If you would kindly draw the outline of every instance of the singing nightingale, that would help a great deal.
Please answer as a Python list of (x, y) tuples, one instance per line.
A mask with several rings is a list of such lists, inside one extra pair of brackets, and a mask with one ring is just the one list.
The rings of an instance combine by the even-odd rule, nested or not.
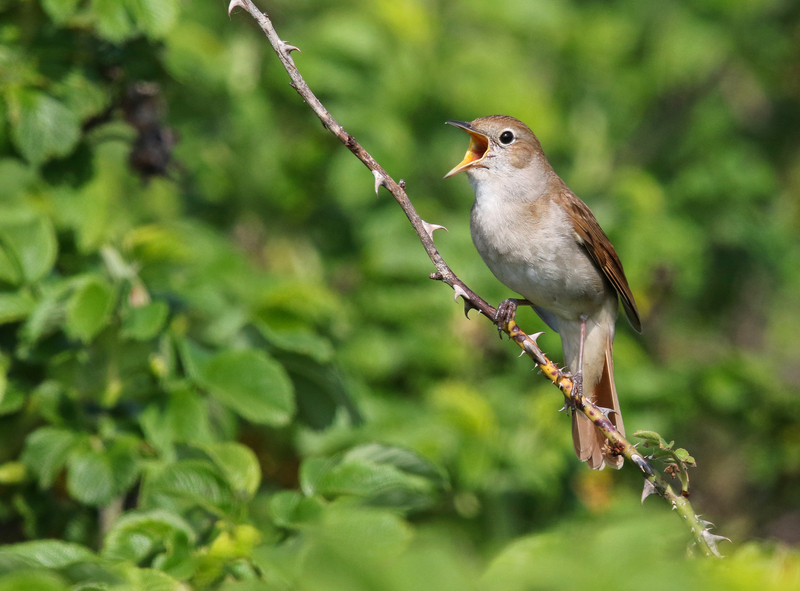
[[(587, 205), (576, 196), (553, 170), (533, 132), (522, 122), (509, 116), (495, 115), (468, 122), (447, 121), (469, 133), (470, 143), (465, 157), (445, 178), (465, 172), (476, 195), (470, 218), (472, 240), (486, 265), (503, 284), (525, 299), (507, 299), (498, 308), (498, 317), (513, 318), (518, 304), (530, 305), (550, 328), (560, 334), (565, 363), (574, 375), (578, 388), (598, 406), (610, 410), (608, 417), (624, 436), (624, 427), (613, 376), (612, 345), (620, 298), (630, 324), (641, 333), (640, 317), (620, 261), (614, 248)], [(572, 413), (573, 443), (577, 456), (595, 470), (607, 465), (620, 469), (624, 459), (611, 450), (606, 439), (582, 413)]]

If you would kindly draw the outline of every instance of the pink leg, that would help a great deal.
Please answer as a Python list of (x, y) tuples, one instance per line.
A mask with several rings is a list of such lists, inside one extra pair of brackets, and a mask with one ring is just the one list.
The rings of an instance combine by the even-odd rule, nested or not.
[(586, 332), (586, 326), (587, 316), (581, 316), (581, 334), (579, 350), (578, 365), (577, 370), (573, 376), (573, 381), (574, 385), (571, 398), (576, 399), (583, 395), (582, 388), (583, 370), (584, 348)]

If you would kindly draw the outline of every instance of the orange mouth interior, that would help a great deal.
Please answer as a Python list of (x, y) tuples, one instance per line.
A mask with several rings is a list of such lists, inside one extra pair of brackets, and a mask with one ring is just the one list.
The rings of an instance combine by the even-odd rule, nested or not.
[(487, 137), (469, 130), (465, 130), (470, 136), (470, 142), (469, 147), (463, 160), (444, 177), (446, 178), (455, 175), (482, 160), (489, 148), (489, 143)]

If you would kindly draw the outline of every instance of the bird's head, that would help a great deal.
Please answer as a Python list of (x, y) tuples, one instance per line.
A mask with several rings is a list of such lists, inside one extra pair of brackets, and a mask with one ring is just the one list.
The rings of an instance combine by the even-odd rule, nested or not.
[(444, 176), (448, 178), (464, 171), (471, 177), (476, 179), (495, 173), (514, 175), (514, 173), (544, 159), (540, 143), (531, 130), (523, 123), (515, 118), (503, 115), (494, 115), (465, 122), (450, 120), (445, 123), (461, 128), (470, 135), (470, 144), (464, 159)]

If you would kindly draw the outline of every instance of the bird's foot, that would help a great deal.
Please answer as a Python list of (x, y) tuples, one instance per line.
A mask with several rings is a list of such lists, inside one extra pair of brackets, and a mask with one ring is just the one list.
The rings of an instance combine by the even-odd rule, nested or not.
[(509, 298), (500, 303), (496, 312), (495, 319), (500, 337), (502, 338), (503, 330), (508, 326), (510, 322), (514, 321), (518, 305), (518, 300), (514, 298)]
[(577, 404), (577, 401), (582, 397), (583, 393), (583, 379), (582, 372), (578, 372), (572, 376), (573, 386), (570, 395), (571, 400), (573, 404)]

